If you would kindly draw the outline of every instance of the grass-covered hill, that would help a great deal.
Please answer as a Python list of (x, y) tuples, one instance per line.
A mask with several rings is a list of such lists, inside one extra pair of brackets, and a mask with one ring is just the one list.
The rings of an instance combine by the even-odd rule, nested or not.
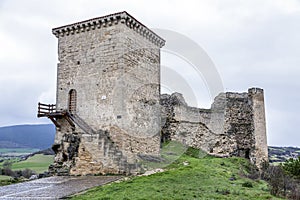
[(42, 173), (48, 170), (49, 165), (53, 163), (53, 156), (51, 155), (35, 154), (35, 155), (23, 161), (13, 163), (11, 167), (12, 170), (20, 170), (29, 169), (35, 172), (36, 173)]
[(249, 163), (246, 159), (240, 158), (219, 158), (206, 156), (199, 158), (197, 150), (193, 149), (189, 149), (185, 154), (171, 164), (164, 167), (165, 171), (147, 176), (143, 176), (133, 177), (120, 182), (94, 188), (85, 193), (71, 198), (76, 200), (83, 199), (90, 200), (97, 199), (110, 200), (126, 199), (130, 200), (139, 199), (152, 199), (156, 200), (167, 199), (185, 199), (189, 200), (194, 199), (230, 199), (247, 200), (251, 199), (255, 200), (260, 199), (278, 199), (270, 194), (267, 183), (261, 180), (253, 180), (246, 178), (247, 170)]
[(55, 129), (54, 125), (50, 124), (41, 125), (43, 124), (39, 125), (21, 125), (4, 127), (0, 127), (0, 149), (11, 148), (23, 148), (42, 149), (46, 149), (52, 146), (52, 145), (54, 141), (55, 133)]

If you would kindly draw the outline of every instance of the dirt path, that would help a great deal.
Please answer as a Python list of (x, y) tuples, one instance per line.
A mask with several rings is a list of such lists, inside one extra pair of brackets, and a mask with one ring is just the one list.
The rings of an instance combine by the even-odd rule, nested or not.
[(95, 176), (73, 177), (66, 177), (61, 176), (57, 177), (51, 177), (39, 179), (22, 183), (5, 186), (0, 187), (0, 200), (4, 200), (5, 199), (10, 200), (14, 199), (15, 200), (29, 200), (58, 199), (64, 197), (69, 196), (96, 186), (103, 185), (117, 180), (121, 178), (120, 176)]

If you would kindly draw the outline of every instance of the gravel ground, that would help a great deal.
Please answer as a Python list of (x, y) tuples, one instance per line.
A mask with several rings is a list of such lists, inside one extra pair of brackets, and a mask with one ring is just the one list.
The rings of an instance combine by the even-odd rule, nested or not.
[(56, 176), (52, 177), (49, 177), (21, 183), (5, 186), (0, 187), (0, 200), (5, 200), (3, 199), (12, 200), (31, 200), (35, 200), (40, 199), (38, 200), (49, 199), (57, 199), (69, 196), (75, 194), (93, 187), (106, 184), (117, 180), (123, 177), (118, 176), (85, 176), (79, 177)]

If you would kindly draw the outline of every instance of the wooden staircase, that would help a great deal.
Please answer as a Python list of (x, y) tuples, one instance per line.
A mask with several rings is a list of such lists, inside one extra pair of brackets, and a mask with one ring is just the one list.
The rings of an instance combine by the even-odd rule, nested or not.
[(68, 116), (69, 114), (67, 110), (63, 110), (57, 111), (56, 106), (55, 104), (44, 104), (39, 102), (38, 105), (38, 112), (37, 116), (38, 118), (43, 117), (47, 117), (54, 123), (57, 128), (61, 128), (61, 126), (57, 121), (57, 119), (61, 119), (64, 118), (68, 121), (72, 128), (75, 128), (75, 124), (72, 122)]
[(68, 112), (67, 113), (67, 117), (75, 124), (79, 127), (87, 134), (94, 134), (97, 132), (95, 131), (81, 118), (76, 114), (72, 114)]

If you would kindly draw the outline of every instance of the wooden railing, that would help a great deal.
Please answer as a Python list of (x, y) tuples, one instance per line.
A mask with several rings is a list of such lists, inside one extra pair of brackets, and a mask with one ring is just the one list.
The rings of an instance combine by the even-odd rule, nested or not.
[(48, 116), (53, 113), (56, 113), (56, 105), (54, 104), (48, 104), (38, 103), (38, 117), (43, 117)]
[(57, 120), (57, 119), (61, 119), (63, 118), (67, 120), (73, 129), (75, 129), (75, 125), (76, 125), (82, 129), (85, 133), (90, 134), (95, 134), (96, 132), (82, 119), (77, 115), (74, 112), (73, 114), (66, 110), (62, 110), (58, 111), (56, 109), (56, 104), (44, 104), (39, 102), (38, 105), (38, 112), (37, 116), (40, 117), (47, 117), (54, 123), (56, 127), (60, 128), (61, 126)]

